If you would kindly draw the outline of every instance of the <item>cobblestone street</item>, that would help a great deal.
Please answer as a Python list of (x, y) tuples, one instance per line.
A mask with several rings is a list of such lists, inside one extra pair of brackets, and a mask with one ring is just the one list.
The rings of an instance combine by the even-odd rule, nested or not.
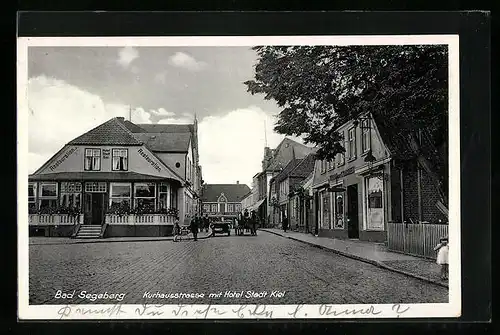
[[(178, 243), (163, 241), (37, 245), (31, 244), (29, 248), (30, 304), (116, 303), (116, 301), (98, 299), (94, 301), (78, 298), (79, 292), (112, 294), (125, 293), (122, 303), (200, 304), (204, 303), (223, 304), (319, 304), (323, 303), (336, 304), (358, 303), (363, 304), (398, 303), (443, 303), (448, 301), (448, 289), (428, 283), (288, 239), (260, 231), (258, 236), (219, 236), (197, 241), (185, 241)], [(204, 294), (203, 298), (164, 299), (143, 297), (148, 293), (195, 293)], [(247, 291), (267, 292), (266, 297), (253, 299), (244, 298)], [(58, 290), (67, 293), (76, 292), (72, 299), (55, 299)], [(242, 298), (223, 297), (226, 291), (245, 292)], [(285, 291), (284, 297), (270, 297), (272, 291)], [(220, 292), (222, 296), (209, 298), (209, 294)]]

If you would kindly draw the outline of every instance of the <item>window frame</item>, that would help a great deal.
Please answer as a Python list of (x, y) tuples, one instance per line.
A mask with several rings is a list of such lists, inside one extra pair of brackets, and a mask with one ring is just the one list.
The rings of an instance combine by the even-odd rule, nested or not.
[[(370, 127), (371, 127), (369, 118), (361, 122), (361, 147), (362, 153), (366, 153), (370, 150), (371, 144), (371, 138), (370, 133), (371, 135)], [(365, 145), (365, 135), (366, 137), (366, 148)]]
[[(110, 183), (109, 196), (109, 207), (111, 207), (113, 198), (114, 199), (128, 199), (129, 201), (129, 208), (131, 208), (132, 204), (131, 197), (132, 199), (132, 185), (131, 183), (121, 182), (112, 182)], [(129, 186), (129, 190), (130, 192), (128, 197), (118, 196), (113, 196), (113, 187), (115, 186)]]
[[(85, 148), (84, 151), (84, 171), (101, 171), (102, 167), (102, 152), (101, 148)], [(94, 157), (98, 157), (99, 166), (98, 169), (93, 169), (93, 164), (94, 160), (93, 159)], [(90, 164), (88, 169), (86, 165), (87, 159), (87, 157), (91, 158)], [(96, 156), (94, 155), (94, 151), (98, 151), (100, 155)], [(89, 156), (87, 155), (87, 151), (91, 150), (91, 155)]]
[[(40, 184), (39, 182), (38, 193), (39, 191), (38, 198), (38, 208), (42, 208), (41, 203), (42, 205), (42, 201), (47, 200), (51, 200), (55, 201), (55, 207), (53, 208), (57, 208), (58, 204), (59, 191), (58, 184), (57, 182), (41, 182)], [(44, 196), (43, 193), (43, 186), (47, 186), (45, 185), (55, 185), (55, 191), (56, 195)]]
[(218, 204), (216, 204), (212, 203), (211, 205), (210, 203), (210, 212), (213, 213), (217, 213), (218, 211)]
[[(37, 195), (37, 183), (31, 182), (29, 182), (28, 185), (28, 204), (32, 204), (32, 203), (36, 205)], [(32, 187), (33, 189), (33, 196), (30, 196), (29, 193), (29, 188)], [(30, 198), (33, 198), (31, 201)]]
[[(160, 206), (161, 196), (164, 194), (166, 194), (167, 198), (166, 202), (167, 204), (167, 209), (172, 208), (171, 204), (172, 192), (172, 188), (170, 184), (165, 182), (162, 182), (158, 184), (157, 191), (158, 196), (157, 201), (157, 209), (164, 209)], [(162, 186), (166, 186), (166, 191), (162, 191)]]
[(234, 204), (230, 203), (227, 203), (226, 206), (226, 212), (230, 212), (230, 213), (234, 212)]
[[(74, 208), (82, 208), (83, 198), (83, 186), (81, 182), (61, 182), (60, 186), (59, 203), (60, 206)], [(68, 200), (72, 199), (71, 204), (73, 205), (69, 206), (69, 200), (67, 206), (65, 202), (65, 198), (66, 194), (68, 196)], [(64, 189), (69, 185), (74, 186), (78, 186), (75, 190), (71, 191), (71, 188)], [(77, 196), (79, 199), (79, 206), (75, 206)]]
[[(134, 183), (133, 188), (133, 197), (134, 201), (133, 208), (137, 208), (139, 199), (153, 199), (154, 206), (154, 210), (156, 210), (157, 206), (156, 205), (157, 200), (156, 202), (157, 196), (156, 198), (157, 192), (157, 184), (153, 182), (142, 182), (138, 183)], [(153, 197), (149, 197), (139, 196), (136, 195), (138, 185), (142, 185), (145, 184), (149, 186), (154, 186)]]
[[(348, 131), (348, 137), (349, 157), (349, 161), (356, 159), (357, 155), (356, 133), (356, 127), (351, 127)], [(352, 137), (351, 139), (351, 135), (352, 133)]]
[[(110, 151), (112, 151), (111, 156), (111, 163), (112, 171), (128, 171), (129, 163), (129, 161), (128, 148), (114, 148)], [(126, 161), (126, 168), (124, 169), (118, 169), (120, 168), (115, 169), (114, 164), (115, 166), (114, 161), (115, 157), (119, 158), (121, 157), (125, 157)], [(125, 152), (125, 156), (115, 156), (115, 152)]]

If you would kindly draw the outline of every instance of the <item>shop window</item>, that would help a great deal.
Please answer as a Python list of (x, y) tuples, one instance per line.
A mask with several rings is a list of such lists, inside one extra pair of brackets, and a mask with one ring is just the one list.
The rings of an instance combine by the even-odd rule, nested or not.
[(61, 187), (60, 204), (62, 207), (75, 208), (81, 208), (82, 187), (82, 183), (68, 182), (62, 182)]
[(348, 133), (348, 137), (349, 159), (351, 159), (351, 160), (356, 158), (356, 136), (355, 128), (351, 128)]
[(29, 183), (28, 186), (28, 208), (31, 209), (35, 209), (36, 207), (36, 184), (32, 183)]
[(84, 170), (87, 171), (99, 171), (101, 168), (101, 149), (85, 149)]
[(382, 178), (378, 176), (368, 178), (366, 181), (367, 197), (367, 229), (372, 230), (383, 230), (384, 228), (383, 188), (383, 182)]
[(156, 187), (155, 183), (138, 183), (134, 185), (134, 208), (155, 211), (155, 201)]
[(39, 207), (40, 209), (51, 208), (56, 208), (57, 206), (57, 198), (58, 196), (57, 183), (41, 183), (39, 189), (40, 190), (39, 197)]
[(361, 148), (363, 153), (364, 153), (370, 150), (370, 140), (371, 142), (370, 133), (370, 127), (369, 120), (363, 120), (361, 124), (361, 128), (362, 132), (361, 137)]
[(110, 183), (110, 201), (109, 199), (110, 206), (110, 210), (118, 207), (126, 208), (130, 209), (131, 199), (131, 183)]
[(335, 198), (335, 220), (334, 225), (335, 229), (344, 229), (344, 199), (343, 194), (337, 194)]
[(159, 185), (158, 202), (158, 208), (161, 209), (166, 209), (171, 208), (170, 203), (170, 193), (171, 195), (170, 185), (166, 183), (162, 183)]
[(128, 169), (128, 150), (126, 149), (112, 149), (112, 170), (115, 171), (127, 171)]
[(321, 195), (322, 207), (322, 225), (323, 229), (329, 229), (330, 227), (330, 192), (323, 191)]

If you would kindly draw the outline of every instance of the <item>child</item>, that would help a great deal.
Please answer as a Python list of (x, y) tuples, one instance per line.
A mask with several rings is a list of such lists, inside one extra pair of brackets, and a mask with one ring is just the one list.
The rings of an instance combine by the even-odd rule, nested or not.
[(433, 249), (438, 252), (436, 262), (436, 263), (441, 265), (441, 279), (445, 280), (448, 279), (448, 253), (449, 249), (448, 244), (448, 237), (446, 236), (447, 237), (442, 237), (439, 244)]
[(173, 231), (174, 235), (174, 237), (173, 241), (176, 242), (181, 239), (180, 234), (179, 218), (177, 216), (174, 223)]

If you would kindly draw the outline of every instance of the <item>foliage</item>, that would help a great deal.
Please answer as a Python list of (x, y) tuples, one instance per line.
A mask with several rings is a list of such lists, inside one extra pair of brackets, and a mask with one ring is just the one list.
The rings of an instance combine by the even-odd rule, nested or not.
[[(447, 173), (448, 69), (446, 46), (406, 46), (265, 46), (253, 47), (258, 55), (254, 78), (244, 83), (251, 94), (263, 94), (266, 100), (275, 100), (281, 109), (275, 129), (278, 133), (303, 137), (306, 143), (317, 145), (317, 159), (335, 159), (336, 154), (345, 152), (342, 135), (336, 130), (343, 124), (369, 112), (383, 122), (391, 137), (401, 137), (413, 144), (413, 154), (430, 174), (440, 190), (446, 189)], [(433, 146), (425, 154), (420, 146), (414, 145), (422, 131)]]
[(157, 214), (162, 214), (176, 216), (178, 215), (178, 209), (174, 208), (162, 208), (155, 211), (154, 206), (139, 206), (135, 208), (130, 208), (129, 203), (114, 203), (107, 209), (107, 214), (112, 214), (120, 216), (129, 215)]
[(71, 217), (75, 217), (81, 214), (81, 211), (79, 207), (73, 207), (60, 206), (56, 207), (44, 207), (39, 209), (32, 207), (29, 208), (29, 214), (51, 215), (60, 215), (58, 214), (73, 216)]

